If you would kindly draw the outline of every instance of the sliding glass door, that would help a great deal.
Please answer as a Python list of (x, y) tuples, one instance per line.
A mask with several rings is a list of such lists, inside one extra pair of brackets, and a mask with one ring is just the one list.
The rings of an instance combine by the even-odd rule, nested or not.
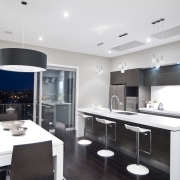
[(53, 126), (56, 122), (60, 122), (66, 125), (66, 128), (75, 128), (75, 109), (76, 95), (75, 97), (76, 91), (76, 71), (71, 70), (57, 69), (47, 69), (47, 71), (43, 72), (42, 77), (42, 119), (45, 123), (48, 122), (50, 126), (48, 130), (54, 129), (54, 126)]

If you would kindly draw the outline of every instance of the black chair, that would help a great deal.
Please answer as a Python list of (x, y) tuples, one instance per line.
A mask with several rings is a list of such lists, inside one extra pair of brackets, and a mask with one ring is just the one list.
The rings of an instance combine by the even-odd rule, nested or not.
[(17, 113), (13, 113), (11, 114), (0, 114), (0, 122), (5, 121), (18, 120), (18, 116)]
[(0, 180), (6, 180), (6, 176), (8, 168), (7, 166), (3, 167), (0, 167)]
[(42, 128), (48, 131), (48, 133), (51, 127), (50, 122), (46, 120), (43, 120), (41, 123)]
[(10, 180), (54, 180), (53, 167), (52, 145), (52, 141), (45, 141), (47, 142), (42, 142), (30, 144), (18, 145), (14, 146), (13, 151), (11, 164), (10, 171)]
[[(11, 113), (9, 114), (0, 114), (0, 122), (9, 121), (13, 120), (17, 120), (18, 118), (18, 117), (17, 113)], [(6, 174), (9, 168), (8, 166), (3, 166), (5, 167), (0, 167), (0, 180), (5, 180), (6, 178)]]
[(64, 141), (65, 140), (65, 136), (66, 128), (65, 124), (64, 124), (60, 122), (56, 122), (55, 127), (55, 136), (61, 140)]

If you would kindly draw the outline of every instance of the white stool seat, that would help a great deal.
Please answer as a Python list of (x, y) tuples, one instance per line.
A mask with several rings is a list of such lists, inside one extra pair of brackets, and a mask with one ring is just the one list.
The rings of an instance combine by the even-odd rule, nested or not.
[(85, 118), (92, 118), (92, 116), (87, 115), (83, 114), (81, 115)]
[(132, 126), (125, 124), (126, 129), (128, 129), (134, 132), (137, 132), (144, 133), (152, 131), (150, 129), (146, 129), (134, 126)]
[(116, 123), (116, 122), (103, 119), (96, 118), (97, 121), (104, 124), (111, 124)]

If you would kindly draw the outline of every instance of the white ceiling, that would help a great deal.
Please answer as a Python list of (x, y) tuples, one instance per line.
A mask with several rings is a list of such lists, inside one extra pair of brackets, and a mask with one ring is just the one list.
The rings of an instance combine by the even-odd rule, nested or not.
[[(152, 22), (161, 18), (165, 18), (164, 25), (164, 30), (170, 29), (180, 25), (180, 0), (27, 0), (28, 4), (27, 6), (23, 6), (20, 0), (0, 0), (0, 39), (10, 41), (22, 43), (23, 25), (23, 17), (24, 19), (24, 44), (28, 44), (47, 47), (64, 50), (88, 54), (97, 55), (107, 57), (114, 57), (120, 55), (120, 52), (114, 51), (110, 54), (108, 54), (108, 50), (118, 46), (123, 43), (122, 38), (117, 37), (124, 33), (129, 33), (126, 39), (126, 43), (134, 41), (139, 41), (146, 44), (126, 51), (125, 53), (133, 52), (151, 47), (153, 45), (152, 41), (147, 44), (146, 39), (154, 32)], [(162, 43), (167, 43), (180, 40), (180, 35), (177, 35), (164, 39)], [(64, 18), (61, 14), (65, 11), (70, 11), (70, 18)], [(101, 42), (105, 43), (104, 44), (101, 49), (96, 45)], [(38, 39), (41, 35), (44, 39), (41, 43)], [(11, 31), (13, 34), (4, 33), (4, 31)]]

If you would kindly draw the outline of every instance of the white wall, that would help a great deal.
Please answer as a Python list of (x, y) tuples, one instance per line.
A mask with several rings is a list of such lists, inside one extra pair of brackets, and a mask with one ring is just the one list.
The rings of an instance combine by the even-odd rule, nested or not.
[[(99, 104), (100, 104), (104, 107), (108, 107), (109, 86), (110, 76), (109, 71), (110, 73), (110, 63), (109, 59), (95, 56), (77, 53), (59, 50), (41, 47), (34, 46), (24, 45), (24, 48), (28, 48), (41, 51), (47, 54), (47, 58), (48, 64), (55, 64), (62, 65), (75, 66), (79, 67), (79, 92), (78, 107), (92, 107), (94, 103)], [(0, 48), (9, 48), (7, 47), (16, 48), (21, 48), (21, 44), (19, 44), (11, 42), (4, 41), (0, 41)], [(97, 66), (102, 66), (104, 71), (104, 73), (100, 76), (97, 74), (96, 69)]]
[(174, 111), (180, 111), (180, 85), (176, 85), (178, 86), (152, 86), (151, 89), (151, 101), (155, 101), (154, 100), (158, 101), (158, 103), (163, 103), (163, 107), (165, 110)]
[[(151, 67), (152, 65), (151, 61), (153, 53), (153, 51), (151, 47), (150, 49), (148, 49), (133, 53), (126, 55), (126, 61), (128, 68), (129, 69), (140, 68), (144, 68)], [(180, 41), (176, 41), (178, 42), (171, 43), (163, 46), (163, 55), (165, 63), (165, 65), (174, 64), (180, 61)], [(119, 71), (118, 66), (119, 62), (121, 61), (121, 57), (111, 58), (111, 64), (110, 71)]]

